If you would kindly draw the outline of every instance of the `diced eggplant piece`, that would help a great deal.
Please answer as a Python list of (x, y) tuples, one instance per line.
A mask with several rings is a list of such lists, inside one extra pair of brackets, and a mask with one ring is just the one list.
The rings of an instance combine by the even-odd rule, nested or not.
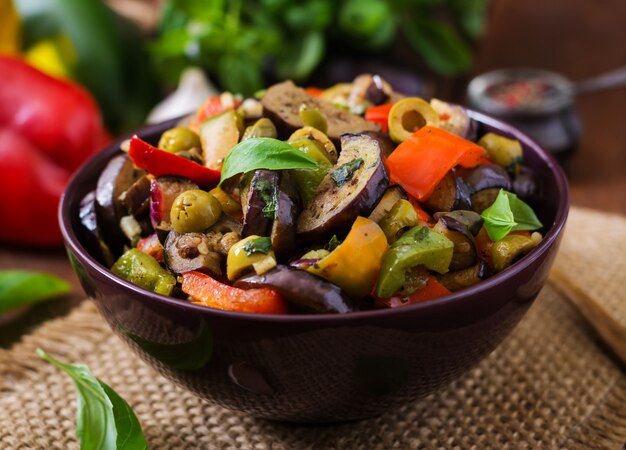
[(460, 270), (452, 272), (439, 276), (439, 282), (451, 291), (455, 292), (474, 285), (488, 278), (491, 274), (489, 267), (483, 260), (480, 260), (476, 265)]
[(447, 237), (454, 245), (452, 259), (449, 266), (449, 270), (455, 271), (464, 269), (475, 264), (477, 259), (477, 253), (473, 235), (463, 223), (449, 216), (441, 216), (433, 230)]
[(513, 192), (518, 195), (518, 197), (528, 203), (538, 203), (541, 198), (541, 179), (529, 168), (522, 166), (514, 177), (512, 185)]
[(322, 241), (332, 234), (343, 234), (350, 228), (357, 216), (368, 216), (389, 185), (389, 178), (383, 163), (382, 153), (379, 141), (366, 134), (344, 134), (341, 139), (342, 151), (336, 165), (322, 181), (317, 190), (315, 196), (299, 217), (296, 231), (306, 239)]
[(267, 89), (261, 101), (263, 106), (265, 116), (271, 119), (276, 126), (280, 139), (287, 139), (291, 133), (303, 126), (299, 112), (302, 105), (309, 109), (318, 109), (326, 116), (328, 123), (328, 137), (336, 143), (340, 141), (341, 135), (348, 133), (357, 133), (365, 131), (379, 131), (379, 126), (362, 118), (344, 109), (335, 106), (328, 102), (309, 96), (304, 89), (299, 88), (291, 80), (274, 85)]
[(385, 89), (384, 83), (379, 75), (373, 75), (371, 82), (368, 87), (365, 93), (365, 99), (369, 102), (374, 105), (379, 105), (383, 104), (389, 100), (390, 95)]
[(231, 232), (234, 232), (240, 235), (242, 234), (242, 224), (232, 216), (226, 213), (222, 213), (222, 214), (216, 223), (209, 228), (206, 232), (218, 232), (224, 234)]
[(235, 287), (247, 289), (262, 287), (270, 287), (276, 289), (284, 298), (298, 307), (310, 312), (331, 313), (347, 313), (356, 309), (351, 299), (337, 286), (308, 272), (283, 265), (280, 265), (262, 275), (249, 275), (239, 279), (234, 283)]
[(396, 147), (396, 145), (391, 139), (387, 133), (380, 132), (376, 131), (369, 131), (362, 133), (369, 136), (378, 141), (380, 147), (382, 152), (385, 157), (389, 157)]
[(294, 185), (288, 172), (284, 171), (280, 175), (280, 180), (277, 192), (275, 216), (271, 230), (271, 237), (272, 247), (279, 261), (287, 259), (296, 247), (296, 222), (301, 210), (299, 197)]
[(199, 189), (198, 185), (186, 178), (171, 176), (161, 176), (151, 181), (150, 192), (150, 218), (153, 226), (156, 231), (167, 231), (171, 230), (170, 212), (173, 204), (177, 196), (186, 191), (194, 189)]
[(125, 153), (111, 159), (99, 177), (95, 193), (96, 207), (96, 213), (103, 238), (115, 255), (121, 253), (123, 247), (128, 241), (120, 229), (119, 225), (121, 218), (127, 215), (126, 209), (119, 200), (119, 196), (125, 191), (139, 178), (146, 173), (135, 168), (132, 162)]
[(509, 175), (505, 169), (495, 164), (483, 164), (470, 169), (465, 170), (463, 173), (463, 178), (473, 191), (471, 192), (478, 192), (485, 189), (494, 188), (503, 189), (509, 191), (511, 190), (511, 180)]
[(493, 203), (500, 189), (510, 191), (512, 186), (511, 180), (509, 175), (505, 169), (495, 164), (485, 164), (463, 171), (463, 178), (470, 187), (472, 191), (471, 202), (471, 209), (476, 212), (481, 213)]
[(245, 237), (252, 235), (265, 236), (269, 236), (271, 224), (276, 212), (279, 178), (279, 173), (274, 171), (264, 170), (256, 170), (252, 176), (248, 176), (250, 181), (242, 188), (241, 197), (244, 223), (243, 221), (242, 236)]
[(368, 218), (373, 221), (377, 223), (391, 210), (398, 200), (407, 198), (407, 196), (403, 189), (399, 185), (395, 185), (390, 187), (386, 190), (381, 198), (376, 205), (374, 209)]
[(209, 249), (209, 240), (205, 234), (201, 233), (188, 233), (180, 234), (174, 231), (170, 231), (164, 245), (164, 261), (167, 267), (173, 272), (178, 274), (190, 271), (198, 271), (209, 274), (222, 275), (221, 264), (222, 258), (220, 254)]
[(96, 209), (95, 192), (91, 191), (80, 201), (79, 214), (80, 222), (82, 226), (82, 230), (81, 234), (87, 247), (104, 266), (111, 267), (115, 261), (115, 258), (102, 236), (102, 232), (98, 224)]
[(439, 123), (440, 128), (468, 140), (473, 141), (475, 140), (477, 131), (477, 126), (475, 121), (469, 117), (465, 108), (459, 105), (449, 103), (433, 98), (430, 102), (431, 105), (439, 115), (440, 122)]
[(470, 194), (470, 189), (461, 177), (456, 176), (454, 172), (450, 171), (446, 175), (435, 188), (432, 194), (427, 198), (423, 204), (424, 208), (431, 212), (451, 211), (459, 209), (463, 210), (470, 209), (471, 205)]
[(131, 214), (136, 217), (140, 217), (149, 211), (150, 203), (150, 187), (151, 183), (148, 176), (144, 175), (136, 181), (125, 191), (120, 195), (119, 200), (121, 204), (125, 207), (128, 214)]
[(456, 220), (466, 226), (472, 235), (476, 236), (480, 230), (483, 224), (483, 220), (481, 216), (477, 213), (473, 211), (465, 210), (456, 210), (449, 212), (439, 212), (434, 214), (435, 220), (439, 220), (443, 217), (449, 217)]

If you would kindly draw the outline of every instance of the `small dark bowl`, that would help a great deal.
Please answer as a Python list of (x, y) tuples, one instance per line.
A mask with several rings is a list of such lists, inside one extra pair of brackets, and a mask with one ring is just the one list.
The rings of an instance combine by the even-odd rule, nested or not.
[[(481, 114), (471, 112), (472, 117), (480, 123), (480, 132), (493, 131), (519, 139), (523, 144), (527, 165), (537, 171), (543, 179), (542, 203), (535, 208), (546, 229), (544, 240), (535, 250), (508, 269), (471, 288), (429, 302), (394, 309), (361, 312), (344, 315), (258, 315), (210, 309), (148, 292), (116, 276), (97, 261), (80, 237), (78, 211), (80, 199), (94, 187), (99, 174), (109, 159), (118, 152), (119, 142), (111, 145), (81, 168), (67, 187), (60, 206), (60, 221), (69, 257), (86, 293), (92, 298), (113, 331), (129, 344), (140, 357), (169, 379), (209, 401), (262, 418), (296, 422), (337, 422), (370, 417), (433, 392), (468, 370), (491, 352), (512, 330), (530, 306), (544, 284), (556, 254), (568, 211), (569, 197), (566, 178), (555, 160), (530, 139), (511, 127)], [(162, 132), (175, 124), (171, 121), (139, 131), (141, 137), (155, 143)]]

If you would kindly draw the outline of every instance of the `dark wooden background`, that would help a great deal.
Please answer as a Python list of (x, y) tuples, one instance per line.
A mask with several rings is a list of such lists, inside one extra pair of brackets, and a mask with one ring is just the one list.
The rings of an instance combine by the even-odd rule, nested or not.
[[(525, 66), (544, 68), (560, 72), (575, 82), (626, 64), (626, 0), (493, 0), (487, 33), (478, 51), (475, 72), (479, 73), (500, 67)], [(626, 87), (616, 90), (586, 95), (576, 100), (576, 109), (581, 118), (584, 129), (580, 145), (571, 160), (568, 169), (573, 205), (582, 206), (626, 214)], [(0, 346), (10, 345), (26, 331), (52, 316), (64, 314), (84, 296), (63, 251), (29, 251), (0, 246), (0, 268), (20, 268), (53, 272), (70, 281), (75, 288), (71, 297), (38, 306), (36, 310), (0, 329)]]

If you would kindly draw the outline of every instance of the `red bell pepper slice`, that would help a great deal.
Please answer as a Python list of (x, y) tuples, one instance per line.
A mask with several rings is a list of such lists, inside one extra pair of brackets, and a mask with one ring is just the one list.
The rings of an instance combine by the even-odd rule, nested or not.
[(391, 181), (399, 184), (410, 194), (420, 201), (425, 200), (432, 193), (436, 186), (447, 173), (458, 164), (464, 167), (473, 167), (485, 161), (486, 151), (478, 145), (437, 127), (429, 126), (424, 126), (399, 145), (387, 159), (386, 165), (390, 172)]
[(182, 291), (194, 298), (194, 303), (214, 308), (233, 311), (266, 314), (284, 314), (288, 312), (286, 303), (278, 292), (270, 288), (264, 288), (244, 290), (220, 282), (205, 274), (198, 272), (187, 272), (182, 274)]
[(411, 204), (416, 212), (418, 218), (418, 222), (422, 225), (428, 225), (434, 222), (433, 221), (432, 217), (424, 210), (416, 199), (409, 194), (408, 199)]
[(394, 103), (387, 103), (382, 105), (377, 106), (373, 106), (367, 109), (365, 113), (365, 119), (372, 122), (379, 124), (381, 127), (383, 132), (388, 132), (388, 119), (389, 113)]
[(437, 298), (452, 293), (433, 276), (429, 276), (426, 285), (421, 289), (407, 296), (395, 296), (387, 298), (380, 298), (376, 299), (376, 303), (380, 306), (392, 308), (414, 304), (423, 302)]
[(157, 148), (142, 140), (135, 134), (131, 140), (128, 155), (137, 167), (145, 170), (156, 177), (164, 175), (174, 175), (188, 178), (202, 187), (211, 187), (217, 185), (220, 179), (220, 172), (203, 166), (195, 162)]
[(235, 99), (233, 105), (227, 107), (222, 104), (221, 96), (210, 96), (198, 109), (196, 115), (190, 126), (191, 130), (197, 131), (201, 123), (207, 119), (237, 107), (241, 102)]
[(320, 97), (323, 92), (323, 89), (316, 87), (307, 87), (306, 89), (305, 87), (305, 91), (309, 96), (316, 97)]

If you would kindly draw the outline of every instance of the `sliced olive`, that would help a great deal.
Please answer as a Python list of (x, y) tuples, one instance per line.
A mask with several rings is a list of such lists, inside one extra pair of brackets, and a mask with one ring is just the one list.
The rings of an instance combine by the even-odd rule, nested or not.
[(259, 138), (263, 137), (268, 138), (277, 138), (277, 132), (276, 128), (271, 120), (267, 118), (261, 118), (252, 125), (247, 127), (244, 132), (243, 136), (241, 140), (245, 140), (253, 138)]
[(181, 233), (197, 232), (205, 230), (215, 224), (222, 213), (222, 207), (219, 201), (212, 195), (204, 191), (198, 189), (194, 189), (183, 192), (175, 199), (171, 209), (170, 216), (172, 227), (176, 232)]
[(379, 225), (385, 234), (389, 243), (395, 242), (398, 238), (406, 229), (418, 225), (418, 217), (415, 210), (408, 200), (400, 199), (394, 205), (388, 213), (380, 220)]
[(201, 148), (200, 138), (195, 132), (188, 128), (182, 127), (178, 127), (167, 130), (162, 134), (157, 147), (171, 153), (177, 153), (195, 148)]
[(328, 136), (317, 129), (312, 127), (304, 127), (297, 130), (289, 137), (288, 142), (290, 143), (304, 139), (312, 140), (320, 144), (331, 163), (336, 163), (338, 157), (338, 153), (335, 146)]
[(406, 98), (394, 104), (389, 113), (388, 119), (389, 133), (393, 141), (400, 143), (407, 139), (417, 130), (426, 125), (438, 126), (439, 122), (439, 116), (430, 104), (420, 98), (414, 97), (410, 98)]
[(271, 246), (271, 238), (251, 235), (238, 242), (231, 247), (228, 253), (227, 260), (227, 276), (230, 281), (235, 280), (244, 272), (253, 269), (259, 276), (276, 266), (276, 258)]
[(487, 151), (491, 160), (496, 164), (504, 168), (509, 172), (516, 173), (523, 159), (523, 153), (521, 143), (517, 140), (508, 138), (492, 133), (486, 133), (477, 143)]
[(542, 238), (540, 234), (536, 232), (529, 236), (517, 234), (510, 234), (499, 240), (494, 242), (491, 248), (491, 253), (494, 270), (497, 272), (501, 271), (512, 264), (518, 259), (528, 253), (540, 243)]
[(328, 124), (327, 119), (324, 113), (317, 108), (308, 108), (306, 104), (302, 104), (299, 112), (300, 118), (302, 122), (305, 127), (311, 127), (316, 129), (322, 132), (322, 133), (326, 133), (328, 129)]

